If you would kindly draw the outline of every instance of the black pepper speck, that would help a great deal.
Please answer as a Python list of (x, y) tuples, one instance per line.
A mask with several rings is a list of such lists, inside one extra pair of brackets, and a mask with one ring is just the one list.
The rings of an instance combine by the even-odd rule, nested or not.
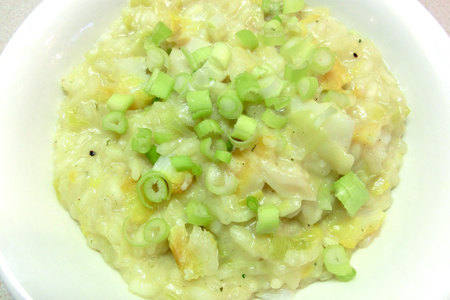
[(96, 154), (96, 152), (92, 150), (89, 152), (90, 156), (95, 156)]

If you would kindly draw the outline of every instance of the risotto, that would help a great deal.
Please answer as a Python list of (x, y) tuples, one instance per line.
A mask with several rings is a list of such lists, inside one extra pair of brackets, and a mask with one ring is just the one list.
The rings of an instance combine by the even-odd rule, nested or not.
[(407, 147), (402, 140), (408, 108), (397, 82), (384, 63), (379, 51), (372, 42), (330, 17), (326, 8), (310, 8), (301, 0), (268, 1), (264, 0), (132, 0), (119, 17), (100, 38), (92, 51), (86, 53), (84, 62), (74, 68), (61, 82), (67, 98), (61, 104), (55, 138), (54, 185), (59, 201), (79, 224), (89, 246), (101, 253), (107, 263), (121, 274), (131, 292), (148, 299), (269, 299), (277, 294), (288, 300), (294, 291), (318, 280), (350, 281), (357, 273), (349, 261), (355, 248), (368, 246), (377, 233), (392, 202), (391, 191), (399, 182), (399, 170)]

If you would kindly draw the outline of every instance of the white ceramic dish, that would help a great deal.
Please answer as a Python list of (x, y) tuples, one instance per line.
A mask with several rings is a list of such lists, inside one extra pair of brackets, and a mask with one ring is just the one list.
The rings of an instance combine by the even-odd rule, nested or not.
[[(60, 78), (68, 73), (70, 68), (83, 60), (83, 53), (92, 48), (93, 44), (110, 22), (119, 16), (126, 0), (44, 0), (19, 29), (0, 57), (0, 143), (1, 147), (0, 166), (0, 274), (15, 299), (53, 300), (141, 299), (127, 292), (127, 287), (118, 274), (105, 263), (99, 253), (88, 248), (85, 239), (77, 225), (57, 202), (52, 186), (52, 135), (56, 120), (56, 110), (63, 96), (59, 83)], [(450, 87), (447, 82), (450, 77), (450, 39), (439, 25), (419, 3), (413, 0), (379, 1), (343, 0), (308, 0), (309, 5), (329, 7), (333, 16), (375, 42), (403, 88), (411, 111), (405, 137), (409, 147), (401, 174), (402, 181), (394, 193), (394, 204), (390, 209), (380, 235), (370, 247), (355, 253), (352, 263), (358, 271), (358, 277), (347, 283), (332, 281), (314, 284), (299, 292), (298, 299), (397, 299), (418, 299), (439, 300), (450, 299), (448, 272), (450, 268), (449, 242), (450, 184)]]

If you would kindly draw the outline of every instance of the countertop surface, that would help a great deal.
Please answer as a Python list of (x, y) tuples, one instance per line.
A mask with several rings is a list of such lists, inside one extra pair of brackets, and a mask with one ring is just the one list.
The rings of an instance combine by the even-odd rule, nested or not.
[[(0, 53), (2, 52), (9, 40), (20, 25), (39, 3), (40, 3), (44, 0), (0, 0)], [(419, 0), (430, 12), (438, 21), (450, 36), (450, 0)], [(6, 288), (0, 279), (0, 300), (14, 300), (9, 294)]]

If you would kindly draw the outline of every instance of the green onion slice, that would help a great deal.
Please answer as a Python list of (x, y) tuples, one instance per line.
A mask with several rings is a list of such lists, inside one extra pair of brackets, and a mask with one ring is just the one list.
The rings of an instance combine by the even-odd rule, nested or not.
[(123, 112), (115, 111), (109, 113), (104, 117), (102, 121), (102, 125), (105, 130), (112, 131), (116, 132), (120, 134), (124, 133), (127, 129), (128, 125), (128, 121), (125, 116)]
[(278, 99), (280, 100), (274, 104), (275, 111), (276, 110), (280, 110), (284, 108), (289, 105), (292, 101), (291, 97), (286, 96), (282, 96)]
[(327, 270), (331, 273), (340, 276), (350, 276), (353, 274), (357, 274), (351, 266), (348, 258), (346, 254), (345, 249), (342, 245), (328, 245), (323, 251), (323, 261)]
[(154, 218), (147, 222), (144, 228), (144, 240), (151, 243), (158, 243), (164, 240), (168, 237), (170, 230), (169, 224), (163, 219), (161, 218)]
[(143, 205), (150, 208), (154, 208), (149, 202), (159, 203), (165, 200), (170, 199), (172, 187), (170, 182), (165, 175), (160, 172), (156, 171), (148, 171), (142, 175), (136, 185), (138, 196)]
[(192, 77), (190, 74), (183, 72), (175, 76), (174, 90), (179, 93), (179, 94), (185, 96), (188, 91), (188, 86), (192, 81)]
[(172, 139), (172, 133), (168, 132), (155, 132), (154, 135), (155, 143), (159, 145), (160, 144), (168, 142)]
[(224, 118), (229, 119), (237, 119), (242, 113), (243, 109), (243, 105), (241, 101), (238, 97), (236, 91), (232, 90), (227, 90), (219, 95), (217, 102), (218, 111)]
[(154, 145), (152, 145), (150, 149), (146, 154), (147, 157), (152, 164), (155, 164), (158, 159), (160, 156), (160, 155), (157, 151), (157, 147)]
[(155, 69), (155, 68), (160, 69), (164, 66), (168, 69), (171, 67), (171, 61), (166, 51), (158, 47), (152, 46), (151, 46), (146, 49), (147, 51), (147, 57), (146, 61), (147, 69), (151, 71)]
[(185, 211), (188, 216), (188, 223), (199, 226), (207, 226), (210, 222), (212, 218), (206, 206), (201, 203), (200, 202), (195, 200), (191, 200), (187, 206), (185, 210)]
[(292, 13), (296, 13), (303, 9), (305, 6), (305, 1), (303, 0), (283, 0), (283, 13), (285, 14)]
[(148, 94), (162, 99), (167, 99), (170, 95), (173, 89), (175, 82), (173, 78), (166, 74), (160, 71), (159, 69), (155, 68), (153, 72), (149, 81), (143, 90)]
[(296, 83), (303, 77), (307, 76), (308, 68), (308, 62), (306, 62), (299, 68), (297, 68), (294, 64), (290, 63), (286, 63), (284, 74), (284, 78), (294, 83)]
[(210, 46), (205, 46), (207, 47), (203, 47), (197, 50), (192, 53), (192, 57), (194, 61), (196, 68), (197, 69), (201, 68), (206, 61), (207, 61), (211, 54), (211, 50), (212, 51)]
[(333, 102), (337, 104), (340, 108), (345, 108), (349, 106), (350, 106), (350, 101), (348, 97), (345, 94), (336, 92), (331, 90), (327, 92), (327, 93), (322, 99), (323, 102)]
[(220, 161), (226, 163), (230, 163), (232, 157), (232, 153), (231, 153), (227, 151), (220, 150), (216, 150), (215, 155), (214, 157)]
[(172, 35), (173, 32), (162, 22), (161, 21), (157, 23), (157, 24), (153, 30), (149, 38), (149, 41), (153, 44), (157, 46), (162, 42)]
[(134, 96), (130, 95), (115, 93), (108, 99), (106, 103), (109, 110), (112, 111), (124, 112), (132, 105), (135, 100)]
[(246, 202), (248, 207), (251, 211), (256, 212), (258, 211), (259, 203), (258, 205), (258, 200), (253, 196), (249, 196), (246, 198)]
[(209, 63), (222, 70), (224, 70), (228, 68), (230, 61), (231, 63), (232, 54), (230, 49), (227, 44), (221, 41), (215, 44), (212, 49), (211, 54), (209, 58)]
[(214, 156), (217, 151), (226, 151), (227, 149), (225, 142), (221, 139), (216, 139), (212, 140), (211, 138), (206, 138), (201, 141), (200, 145), (200, 149), (201, 153), (208, 157), (211, 161), (218, 163), (220, 160)]
[(202, 91), (187, 92), (186, 98), (189, 108), (192, 114), (193, 119), (203, 118), (210, 115), (212, 112), (212, 104), (209, 93), (209, 90), (200, 90)]
[(236, 33), (235, 36), (239, 39), (243, 47), (246, 48), (251, 49), (249, 50), (253, 51), (259, 46), (258, 41), (254, 33), (251, 31), (247, 29), (244, 29)]
[[(136, 230), (136, 226), (132, 226), (131, 222), (130, 221), (130, 216), (128, 216), (124, 221), (122, 227), (122, 233), (126, 241), (132, 245), (132, 246), (139, 247), (149, 247), (152, 243), (148, 241), (144, 240), (143, 235), (140, 235), (142, 236), (140, 240), (139, 241), (138, 237), (133, 237), (135, 236), (139, 236), (137, 233), (140, 230)], [(134, 233), (132, 238), (128, 233), (132, 228), (133, 229)]]
[(316, 93), (318, 89), (318, 82), (317, 78), (311, 76), (307, 76), (300, 79), (297, 84), (296, 87), (301, 99), (304, 100), (312, 99)]
[(188, 155), (183, 155), (179, 156), (171, 156), (170, 158), (172, 166), (178, 171), (187, 171), (192, 170), (192, 169), (195, 164)]
[(333, 68), (335, 61), (335, 54), (331, 52), (330, 48), (324, 47), (320, 47), (315, 50), (312, 61), (310, 65), (310, 71), (315, 75), (322, 75), (328, 72)]
[(194, 126), (194, 130), (198, 137), (201, 139), (208, 137), (217, 136), (223, 134), (223, 131), (219, 125), (217, 121), (210, 119), (205, 119), (199, 123)]
[(350, 217), (354, 217), (358, 210), (369, 200), (370, 196), (364, 183), (351, 171), (339, 179), (333, 184), (333, 188), (335, 192), (335, 196), (339, 199), (347, 211)]
[(238, 96), (241, 101), (258, 102), (262, 99), (259, 93), (260, 89), (260, 85), (252, 75), (247, 72), (244, 72), (236, 77), (236, 91)]
[(137, 133), (133, 138), (131, 144), (131, 146), (132, 150), (140, 153), (145, 154), (149, 151), (152, 145), (152, 132), (150, 129), (146, 128), (138, 128), (138, 132)]
[(259, 206), (257, 212), (258, 214), (258, 218), (256, 226), (256, 232), (262, 234), (275, 233), (278, 228), (280, 223), (279, 214), (278, 210), (276, 205), (272, 204), (264, 204), (266, 205)]
[(261, 89), (259, 92), (263, 99), (266, 99), (275, 97), (279, 96), (282, 91), (286, 86), (287, 82), (283, 80), (281, 80), (278, 76), (274, 74), (263, 78), (259, 80), (258, 79), (259, 86), (260, 84)]
[(283, 128), (286, 124), (288, 120), (286, 117), (278, 116), (275, 112), (268, 108), (264, 113), (261, 118), (266, 125), (270, 127), (275, 129), (279, 129)]
[(237, 120), (236, 124), (234, 125), (234, 129), (231, 135), (232, 138), (244, 141), (250, 140), (255, 134), (257, 125), (257, 121), (255, 119), (248, 117), (244, 115), (241, 115)]

